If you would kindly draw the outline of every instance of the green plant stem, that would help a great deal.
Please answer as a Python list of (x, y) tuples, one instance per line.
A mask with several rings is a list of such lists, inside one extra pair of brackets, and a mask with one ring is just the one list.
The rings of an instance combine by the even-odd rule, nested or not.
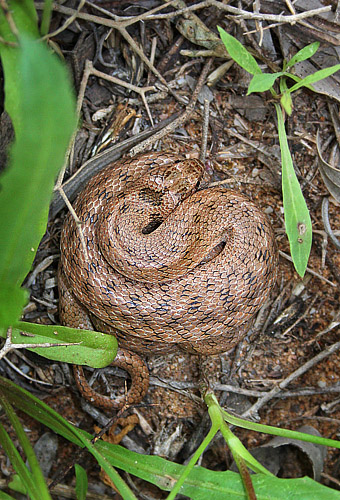
[(247, 499), (248, 500), (256, 500), (256, 495), (254, 487), (252, 483), (250, 474), (246, 464), (244, 460), (236, 454), (234, 457), (235, 462), (239, 471), (244, 486)]
[(317, 444), (331, 447), (340, 449), (340, 441), (330, 439), (312, 435), (303, 433), (296, 431), (261, 424), (242, 419), (231, 414), (222, 409), (223, 414), (225, 419), (228, 423), (245, 429), (268, 434), (273, 435), (295, 439), (302, 441), (311, 442)]
[(225, 421), (223, 411), (213, 393), (208, 393), (205, 397), (205, 401), (208, 406), (208, 411), (213, 425), (218, 427), (230, 449), (240, 474), (247, 498), (247, 500), (256, 500), (256, 496), (254, 488), (248, 468), (248, 467), (256, 472), (271, 476), (273, 475), (259, 463), (248, 451), (237, 437), (231, 431)]
[(219, 426), (216, 422), (212, 422), (211, 429), (194, 454), (176, 483), (174, 487), (171, 491), (166, 500), (174, 500), (177, 494), (191, 471), (195, 465), (199, 458), (218, 431), (219, 430)]
[(208, 411), (212, 421), (218, 425), (221, 432), (232, 453), (243, 483), (247, 499), (248, 500), (256, 500), (256, 495), (246, 463), (239, 453), (235, 452), (236, 447), (239, 445), (238, 439), (235, 440), (235, 437), (229, 428), (226, 424), (223, 418), (221, 408), (215, 398), (208, 399), (209, 403)]
[(52, 11), (53, 5), (53, 1), (51, 0), (44, 0), (44, 4), (40, 28), (40, 32), (42, 36), (46, 35), (47, 34), (49, 30)]

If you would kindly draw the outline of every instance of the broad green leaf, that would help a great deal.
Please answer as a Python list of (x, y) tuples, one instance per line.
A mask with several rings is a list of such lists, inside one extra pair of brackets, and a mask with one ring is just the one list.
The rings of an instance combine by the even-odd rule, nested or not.
[(290, 88), (290, 92), (293, 92), (300, 88), (300, 87), (305, 86), (309, 88), (308, 86), (313, 83), (317, 82), (330, 76), (340, 70), (340, 64), (338, 64), (318, 71), (304, 78), (299, 82), (294, 85)]
[[(23, 125), (21, 121), (21, 115), (19, 108), (21, 100), (20, 95), (20, 89), (16, 82), (21, 81), (21, 72), (19, 60), (21, 56), (19, 50), (4, 43), (0, 43), (0, 54), (5, 77), (5, 108), (12, 120), (16, 134)], [(7, 4), (16, 27), (19, 32), (33, 38), (39, 38), (37, 11), (36, 11), (33, 0), (8, 0)], [(19, 43), (16, 35), (12, 32), (2, 8), (0, 8), (0, 36), (8, 42)]]
[[(80, 342), (78, 345), (73, 345), (50, 347), (43, 347), (28, 349), (40, 355), (52, 360), (61, 361), (74, 364), (87, 365), (96, 368), (101, 368), (107, 366), (114, 360), (117, 350), (117, 340), (113, 335), (105, 334), (100, 332), (83, 330), (61, 326), (53, 325), (42, 325), (33, 323), (21, 322), (17, 322), (12, 332), (12, 344), (19, 344), (67, 343)], [(6, 337), (6, 332), (2, 329), (0, 336)], [(25, 335), (21, 333), (25, 331)]]
[[(28, 291), (18, 287), (19, 285), (2, 283), (0, 281), (0, 331), (2, 327), (5, 329), (22, 314), (22, 310), (27, 302), (28, 298)], [(1, 198), (1, 191), (0, 193), (0, 200)]]
[[(144, 456), (121, 447), (102, 441), (97, 441), (94, 446), (110, 464), (131, 473), (156, 485), (163, 490), (170, 491), (183, 471), (184, 466), (170, 462), (160, 457), (154, 456)], [(221, 472), (213, 471), (197, 466), (191, 472), (180, 493), (195, 500), (205, 500), (213, 495), (215, 500), (246, 500), (243, 485), (239, 474), (229, 471)], [(281, 479), (269, 477), (256, 473), (252, 478), (258, 500), (281, 500), (286, 497), (296, 500), (340, 500), (340, 492), (331, 489), (321, 485), (309, 478), (291, 479)], [(75, 427), (37, 398), (12, 382), (0, 377), (0, 388), (14, 405), (40, 422), (76, 444), (84, 445), (82, 441), (83, 437), (91, 440), (91, 435)]]
[[(105, 449), (107, 458), (113, 465), (154, 484), (163, 490), (170, 491), (183, 470), (184, 466), (170, 462), (160, 457), (150, 456), (141, 456), (122, 447), (101, 441), (96, 444), (104, 454)], [(212, 497), (216, 500), (246, 500), (243, 485), (239, 474), (228, 471), (223, 472), (211, 471), (197, 465), (190, 473), (179, 493), (195, 500), (205, 500)], [(340, 500), (340, 492), (321, 485), (309, 478), (289, 479), (281, 479), (261, 474), (252, 475), (252, 480), (258, 500), (281, 500), (286, 497), (296, 500)]]
[(221, 38), (231, 58), (244, 69), (248, 72), (254, 75), (257, 74), (261, 74), (262, 72), (258, 64), (255, 59), (239, 41), (235, 38), (229, 34), (221, 27), (217, 27)]
[(281, 151), (282, 173), (282, 185), (284, 213), (286, 230), (290, 245), (291, 254), (295, 268), (299, 275), (303, 277), (306, 270), (311, 248), (312, 240), (312, 226), (309, 212), (294, 170), (293, 164), (289, 148), (284, 124), (282, 111), (279, 105), (275, 104), (278, 120), (278, 125), (279, 139)]
[(288, 91), (287, 91), (283, 93), (280, 100), (282, 106), (286, 113), (290, 116), (292, 112), (292, 102), (291, 93)]
[[(12, 425), (21, 446), (27, 458), (31, 472), (29, 475), (32, 479), (27, 483), (28, 474), (24, 473), (21, 462), (19, 468), (15, 470), (19, 473), (22, 480), (28, 491), (31, 493), (32, 497), (42, 500), (51, 500), (51, 498), (37, 458), (25, 432), (18, 418), (11, 405), (3, 394), (0, 393), (0, 401), (2, 409), (4, 410), (9, 420)], [(20, 464), (15, 458), (16, 465)], [(26, 465), (23, 466), (27, 469)]]
[(78, 464), (75, 464), (76, 481), (76, 485), (75, 490), (76, 490), (77, 500), (86, 500), (86, 498), (88, 487), (88, 481), (87, 474), (84, 468)]
[[(6, 74), (12, 85), (19, 87), (19, 102), (18, 111), (23, 126), (16, 135), (16, 141), (11, 152), (10, 164), (0, 178), (1, 189), (0, 194), (0, 242), (0, 297), (4, 297), (15, 286), (19, 287), (30, 268), (42, 234), (41, 216), (45, 213), (45, 228), (47, 219), (47, 210), (53, 189), (54, 179), (63, 162), (66, 149), (75, 124), (74, 99), (66, 69), (44, 44), (22, 38), (20, 48), (14, 49), (20, 53), (18, 79), (14, 81)], [(0, 303), (0, 318), (3, 322), (1, 326), (6, 328), (18, 319), (17, 313), (12, 314), (15, 307), (10, 304), (18, 299), (9, 294), (6, 301)]]
[(279, 72), (271, 74), (267, 73), (255, 74), (252, 79), (249, 85), (247, 95), (248, 95), (253, 92), (263, 92), (269, 90), (274, 84), (275, 80), (284, 74), (285, 73)]
[(317, 51), (321, 43), (317, 42), (313, 42), (300, 50), (286, 63), (285, 67), (291, 67), (295, 65), (296, 63), (301, 62), (308, 59), (314, 55)]
[(10, 489), (27, 496), (27, 489), (24, 484), (19, 474), (14, 474), (12, 477), (12, 478), (8, 485)]

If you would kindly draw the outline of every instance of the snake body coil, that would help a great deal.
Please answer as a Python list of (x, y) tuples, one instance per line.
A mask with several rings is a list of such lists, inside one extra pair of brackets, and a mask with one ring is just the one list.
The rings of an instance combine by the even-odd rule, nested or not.
[[(245, 334), (255, 314), (267, 298), (275, 282), (277, 265), (277, 253), (272, 230), (266, 216), (244, 195), (219, 186), (196, 190), (205, 178), (205, 167), (197, 160), (188, 160), (172, 153), (148, 153), (131, 160), (121, 161), (110, 165), (92, 179), (78, 197), (74, 207), (80, 221), (86, 247), (84, 251), (74, 219), (68, 214), (62, 233), (59, 278), (61, 322), (72, 326), (90, 329), (92, 322), (98, 329), (116, 334), (126, 356), (126, 349), (145, 354), (168, 352), (180, 348), (193, 353), (212, 354), (227, 351), (240, 341)], [(78, 383), (82, 390), (86, 390), (83, 383)], [(137, 366), (137, 360), (127, 362)]]

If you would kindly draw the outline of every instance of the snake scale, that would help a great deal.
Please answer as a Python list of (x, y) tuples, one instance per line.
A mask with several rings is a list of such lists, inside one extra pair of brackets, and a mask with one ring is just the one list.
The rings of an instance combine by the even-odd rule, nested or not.
[(126, 159), (109, 165), (91, 180), (77, 198), (74, 207), (79, 219), (86, 246), (86, 253), (83, 248), (76, 223), (70, 214), (66, 217), (61, 238), (61, 256), (58, 274), (60, 298), (60, 319), (63, 324), (78, 328), (95, 329), (116, 335), (120, 347), (114, 364), (129, 370), (132, 378), (131, 388), (126, 395), (114, 399), (97, 393), (88, 385), (80, 366), (74, 368), (77, 385), (85, 397), (98, 406), (116, 408), (141, 401), (148, 387), (148, 370), (138, 354), (166, 353), (180, 349), (197, 354), (213, 354), (227, 351), (237, 344), (245, 335), (255, 314), (268, 297), (276, 279), (278, 259), (274, 236), (268, 219), (245, 195), (221, 186), (203, 187), (207, 181), (206, 169), (200, 161), (171, 153), (147, 153), (133, 159)]

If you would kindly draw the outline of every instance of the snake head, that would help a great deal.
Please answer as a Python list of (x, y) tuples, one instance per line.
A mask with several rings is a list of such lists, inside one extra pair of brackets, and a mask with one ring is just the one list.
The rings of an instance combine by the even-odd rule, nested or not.
[(203, 164), (198, 159), (184, 159), (168, 167), (163, 168), (163, 172), (158, 172), (159, 180), (163, 192), (167, 192), (167, 191), (179, 201), (183, 200), (196, 191), (199, 187), (203, 178), (205, 169)]

